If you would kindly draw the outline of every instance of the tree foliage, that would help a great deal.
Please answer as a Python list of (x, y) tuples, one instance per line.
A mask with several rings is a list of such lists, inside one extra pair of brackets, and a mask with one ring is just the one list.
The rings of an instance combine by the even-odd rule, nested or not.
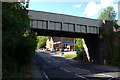
[(83, 45), (82, 38), (76, 38), (75, 41), (76, 39), (76, 43), (75, 50), (77, 51), (77, 55), (76, 59), (78, 59), (82, 60), (83, 58), (83, 52), (82, 54), (83, 49)]
[(46, 42), (46, 38), (48, 37), (44, 36), (37, 36), (37, 43), (38, 41), (37, 45), (37, 49), (44, 48), (45, 48)]
[(101, 20), (106, 20), (115, 21), (116, 15), (115, 11), (114, 11), (113, 7), (109, 6), (111, 7), (107, 7), (106, 10), (105, 8), (103, 12), (101, 12), (100, 16), (97, 18)]
[[(119, 39), (117, 34), (115, 32), (114, 33), (112, 29), (110, 29), (110, 34), (109, 35), (105, 32), (105, 28), (103, 26), (100, 30), (100, 35), (101, 33), (102, 37), (103, 35), (106, 41), (106, 45), (107, 59), (107, 63), (112, 65), (119, 66), (120, 66), (119, 62), (120, 60), (119, 61), (120, 56), (119, 52), (120, 54), (119, 48), (120, 50), (120, 44), (116, 45), (114, 44), (117, 43), (118, 43), (117, 40), (114, 39)], [(117, 29), (118, 27), (117, 20), (115, 20), (116, 16), (116, 14), (113, 8), (114, 7), (106, 7), (108, 8), (104, 9), (103, 13), (102, 11), (99, 17), (98, 18), (98, 19), (103, 20), (108, 20), (113, 22), (113, 26)]]
[(113, 26), (117, 29), (118, 29), (118, 26), (117, 21), (119, 20), (115, 20), (116, 16), (116, 12), (115, 12), (113, 7), (110, 6), (110, 7), (105, 8), (103, 12), (101, 12), (100, 16), (97, 18), (100, 20), (108, 20), (113, 22)]
[[(29, 64), (30, 64), (33, 58), (35, 52), (36, 44), (36, 36), (31, 32), (29, 32), (30, 26), (30, 21), (29, 17), (27, 13), (27, 11), (24, 4), (22, 3), (3, 3), (2, 6), (2, 30), (3, 28), (2, 34), (2, 38), (3, 38), (2, 42), (2, 46), (3, 50), (2, 49), (3, 56), (2, 54), (3, 68), (3, 78), (13, 78), (23, 77), (26, 71), (23, 69)], [(28, 34), (24, 31), (28, 30)], [(24, 34), (26, 34), (26, 35), (25, 37)], [(22, 72), (23, 70), (24, 72), (24, 73)]]

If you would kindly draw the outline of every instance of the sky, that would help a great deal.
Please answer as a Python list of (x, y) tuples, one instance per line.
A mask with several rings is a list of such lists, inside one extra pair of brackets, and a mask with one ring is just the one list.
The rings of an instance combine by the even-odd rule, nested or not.
[[(43, 11), (48, 12), (63, 14), (71, 15), (80, 17), (84, 17), (88, 18), (97, 19), (99, 16), (102, 11), (103, 13), (104, 8), (108, 7), (109, 6), (113, 6), (114, 9), (116, 13), (118, 13), (118, 0), (73, 0), (75, 1), (71, 0), (54, 0), (50, 1), (46, 0), (42, 1), (44, 0), (30, 0), (29, 7), (28, 9), (31, 10)], [(118, 19), (118, 14), (117, 14), (116, 19)]]

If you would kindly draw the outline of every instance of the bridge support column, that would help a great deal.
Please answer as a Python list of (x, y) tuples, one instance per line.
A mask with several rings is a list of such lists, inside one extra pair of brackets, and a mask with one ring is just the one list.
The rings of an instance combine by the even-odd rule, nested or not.
[[(105, 55), (106, 57), (105, 52), (105, 42), (104, 38), (103, 38), (98, 35), (94, 36), (89, 36), (85, 38), (84, 39), (86, 45), (88, 49), (90, 60), (89, 62), (92, 63), (100, 64), (104, 64), (105, 60)], [(86, 56), (87, 57), (85, 54), (84, 57)], [(82, 61), (87, 61), (85, 60), (84, 60)]]

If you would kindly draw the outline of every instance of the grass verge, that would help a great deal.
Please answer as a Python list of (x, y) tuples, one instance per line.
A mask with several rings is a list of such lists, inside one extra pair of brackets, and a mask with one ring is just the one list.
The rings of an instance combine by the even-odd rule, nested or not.
[(62, 56), (70, 58), (74, 58), (78, 55), (72, 54), (67, 54)]
[(61, 53), (61, 51), (55, 51), (57, 52), (53, 51), (49, 51), (52, 53), (57, 54)]

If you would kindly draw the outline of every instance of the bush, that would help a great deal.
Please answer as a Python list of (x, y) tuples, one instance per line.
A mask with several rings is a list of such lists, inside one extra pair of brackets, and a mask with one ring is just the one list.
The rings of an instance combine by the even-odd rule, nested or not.
[[(24, 78), (26, 77), (27, 69), (28, 65), (31, 63), (34, 56), (36, 45), (36, 39), (35, 34), (34, 36), (32, 32), (29, 32), (30, 26), (30, 20), (24, 5), (21, 5), (21, 3), (3, 3), (2, 6), (2, 17), (3, 21), (2, 26), (3, 29), (2, 34), (2, 65), (2, 76), (3, 80), (5, 78)], [(28, 30), (27, 33), (25, 32), (26, 28)], [(25, 34), (27, 35), (24, 35)]]
[(78, 60), (83, 60), (83, 53), (81, 51), (77, 51), (77, 56), (74, 58)]
[(17, 54), (14, 55), (16, 62), (20, 63), (21, 64), (26, 64), (24, 65), (30, 64), (31, 61), (34, 55), (36, 46), (35, 44), (36, 44), (35, 40), (30, 38), (31, 37), (21, 37), (21, 38), (18, 42), (15, 48), (15, 53)]
[(48, 37), (44, 36), (37, 36), (37, 49), (44, 48), (45, 48), (46, 42), (46, 38)]
[(83, 45), (82, 38), (76, 38), (76, 44), (75, 48), (77, 52), (77, 57), (76, 55), (75, 59), (82, 60), (83, 60)]

